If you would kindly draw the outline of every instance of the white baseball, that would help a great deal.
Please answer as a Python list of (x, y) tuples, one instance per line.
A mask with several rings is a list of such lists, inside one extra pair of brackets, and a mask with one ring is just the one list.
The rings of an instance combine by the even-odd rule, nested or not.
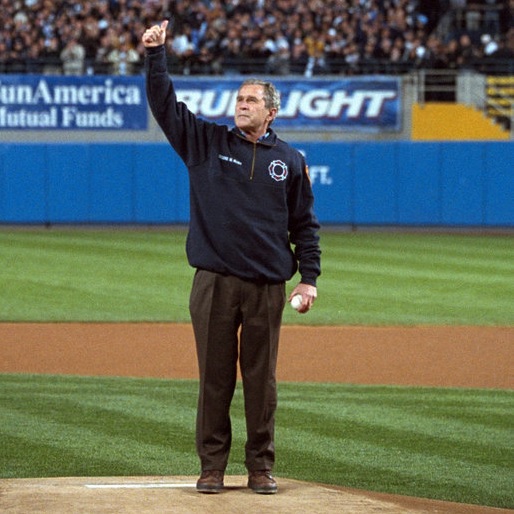
[(301, 294), (297, 294), (292, 298), (290, 303), (291, 303), (292, 308), (296, 309), (297, 310), (299, 309), (302, 303), (302, 296)]

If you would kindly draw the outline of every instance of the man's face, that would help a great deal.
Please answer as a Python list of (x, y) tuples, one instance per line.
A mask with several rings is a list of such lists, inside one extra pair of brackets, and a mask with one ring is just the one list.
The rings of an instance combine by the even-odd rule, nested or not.
[(270, 109), (265, 106), (264, 95), (264, 89), (262, 85), (243, 85), (240, 89), (238, 93), (235, 112), (235, 125), (244, 132), (249, 134), (261, 136), (266, 131), (267, 127), (276, 114), (276, 109)]

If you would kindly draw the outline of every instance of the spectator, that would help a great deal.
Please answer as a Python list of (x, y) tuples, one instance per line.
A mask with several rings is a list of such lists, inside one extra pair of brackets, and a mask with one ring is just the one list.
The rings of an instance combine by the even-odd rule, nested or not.
[(138, 68), (137, 64), (139, 63), (139, 55), (136, 51), (124, 37), (117, 47), (111, 50), (107, 56), (107, 60), (111, 65), (110, 73), (113, 75), (134, 75), (134, 74)]
[(303, 40), (300, 36), (300, 33), (293, 40), (291, 47), (290, 60), (290, 72), (294, 74), (301, 74), (305, 71), (307, 64), (308, 60), (308, 56), (307, 52), (306, 47)]
[(0, 73), (6, 73), (6, 62), (7, 58), (6, 57), (8, 52), (6, 43), (4, 41), (0, 40)]
[(53, 36), (44, 41), (44, 47), (41, 52), (40, 57), (42, 61), (43, 67), (43, 73), (49, 75), (57, 75), (62, 73), (61, 58), (60, 60), (59, 42), (58, 37)]
[(335, 28), (331, 27), (327, 32), (325, 44), (325, 55), (328, 67), (330, 71), (336, 73), (340, 70), (340, 66), (344, 59), (344, 48), (346, 45), (345, 39), (339, 34)]
[(86, 73), (93, 74), (94, 70), (94, 65), (97, 52), (98, 42), (100, 35), (100, 29), (99, 25), (92, 11), (85, 18), (82, 27), (81, 34), (79, 40), (80, 44), (85, 48), (85, 65)]
[(190, 71), (192, 75), (222, 75), (222, 69), (220, 57), (215, 55), (210, 47), (206, 45), (202, 45), (197, 55), (192, 62)]
[(498, 50), (499, 46), (497, 42), (488, 34), (484, 34), (481, 36), (482, 50), (482, 55), (486, 56), (490, 56), (492, 55)]
[(315, 74), (326, 72), (327, 68), (325, 53), (325, 39), (321, 31), (315, 30), (303, 39), (308, 57), (307, 64), (304, 73), (305, 77), (311, 77)]
[(244, 64), (243, 49), (241, 42), (240, 32), (236, 27), (232, 26), (228, 30), (225, 36), (220, 43), (220, 52), (223, 57), (223, 68), (225, 73), (239, 73)]
[(63, 66), (63, 71), (65, 75), (82, 75), (84, 71), (85, 54), (85, 50), (76, 37), (72, 36), (60, 54), (60, 58)]
[(514, 59), (514, 28), (510, 29), (502, 40), (500, 40), (498, 47), (495, 51), (488, 56), (492, 59), (505, 59), (511, 61), (510, 73), (512, 73), (512, 59)]
[(116, 46), (106, 55), (106, 61), (111, 64), (110, 73), (114, 75), (133, 75), (137, 69), (137, 65), (140, 60), (139, 54), (137, 52), (129, 43), (125, 37), (122, 37)]
[(176, 34), (173, 38), (171, 44), (171, 49), (174, 55), (177, 57), (180, 68), (184, 75), (189, 75), (191, 66), (196, 49), (192, 39), (192, 29), (188, 24), (184, 24), (182, 31)]
[(458, 67), (459, 43), (457, 39), (453, 38), (446, 44), (445, 51), (446, 69), (451, 70), (456, 70)]
[(287, 38), (280, 32), (270, 41), (270, 47), (272, 51), (271, 55), (270, 55), (266, 64), (266, 72), (275, 75), (286, 75), (290, 73), (290, 47)]
[(25, 60), (25, 73), (32, 74), (41, 74), (43, 71), (43, 63), (41, 57), (40, 45), (44, 42), (40, 41), (36, 41), (28, 50)]
[(467, 34), (462, 34), (459, 39), (459, 47), (457, 61), (458, 67), (462, 69), (462, 68), (467, 69), (471, 68), (475, 61), (475, 58), (479, 56), (479, 54), (473, 46), (470, 36)]
[(351, 41), (344, 47), (343, 51), (345, 67), (345, 73), (348, 75), (354, 75), (359, 73), (360, 52), (357, 44), (355, 41)]
[(102, 35), (100, 39), (100, 44), (97, 49), (95, 56), (94, 63), (94, 69), (96, 74), (107, 74), (111, 65), (108, 60), (107, 57), (115, 47), (115, 40), (109, 32), (105, 31)]
[[(5, 72), (26, 73), (28, 62), (33, 70), (36, 51), (30, 48), (39, 40), (39, 59), (55, 60), (56, 45), (60, 56), (73, 34), (85, 51), (84, 64), (73, 69), (73, 73), (109, 73), (111, 65), (106, 56), (116, 51), (118, 38), (124, 37), (141, 61), (144, 51), (137, 36), (144, 27), (163, 17), (174, 20), (173, 34), (181, 34), (172, 53), (179, 66), (172, 71), (181, 73), (198, 72), (200, 68), (210, 69), (207, 62), (211, 60), (217, 71), (244, 73), (281, 73), (289, 68), (290, 73), (311, 75), (318, 73), (366, 73), (371, 65), (379, 71), (399, 71), (418, 65), (429, 36), (438, 25), (446, 9), (455, 9), (464, 16), (465, 0), (306, 0), (116, 0), (70, 2), (66, 0), (0, 0), (0, 41), (5, 49), (1, 57)], [(482, 0), (491, 15), (499, 14), (499, 21), (493, 20), (488, 29), (476, 34), (466, 34), (465, 25), (457, 20), (448, 26), (448, 36), (443, 45), (454, 46), (452, 42), (463, 34), (470, 36), (471, 50), (467, 42), (459, 43), (461, 50), (456, 66), (474, 67), (482, 52), (481, 34), (486, 32), (502, 49), (507, 32), (513, 25), (514, 0)], [(54, 65), (46, 63), (42, 72), (57, 71)], [(280, 32), (287, 41), (289, 47), (275, 39)], [(136, 64), (133, 73), (140, 71)]]
[(25, 46), (21, 38), (18, 37), (13, 39), (10, 46), (10, 50), (7, 52), (6, 59), (6, 67), (8, 72), (13, 73), (25, 73), (25, 60), (28, 53), (28, 49)]

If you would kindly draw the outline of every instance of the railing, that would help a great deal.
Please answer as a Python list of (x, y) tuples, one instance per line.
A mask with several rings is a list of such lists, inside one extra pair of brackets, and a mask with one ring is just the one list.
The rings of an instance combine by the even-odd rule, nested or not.
[(414, 101), (422, 104), (426, 102), (454, 102), (465, 103), (483, 111), (484, 114), (492, 119), (506, 130), (511, 131), (511, 139), (514, 139), (514, 73), (510, 75), (500, 75), (492, 73), (485, 75), (477, 71), (466, 70), (461, 72), (444, 70), (420, 70), (410, 74), (407, 79), (412, 87)]
[[(354, 63), (349, 63), (342, 59), (327, 59), (325, 67), (314, 67), (313, 76), (332, 75), (343, 75), (347, 76), (358, 75), (403, 75), (418, 71), (427, 72), (431, 75), (438, 74), (442, 76), (466, 70), (473, 70), (486, 75), (514, 75), (514, 59), (488, 57), (482, 59), (478, 59), (454, 70), (434, 69), (424, 62), (394, 62), (378, 59), (362, 59)], [(214, 68), (210, 68), (206, 65), (199, 65), (193, 61), (189, 62), (182, 61), (173, 56), (168, 56), (168, 68), (171, 73), (178, 75), (188, 74), (203, 75), (215, 74), (230, 75), (238, 74), (243, 75), (284, 75), (305, 76), (306, 62), (298, 62), (286, 61), (278, 63), (268, 59), (239, 57), (235, 58), (225, 57)], [(58, 59), (40, 59), (34, 60), (22, 59), (2, 61), (0, 55), (0, 74), (63, 74), (62, 62)], [(83, 74), (91, 74), (98, 75), (113, 74), (117, 66), (110, 63), (85, 61), (83, 68)], [(143, 73), (145, 64), (141, 61), (136, 63), (131, 63), (126, 74), (135, 75)]]
[(453, 9), (449, 12), (453, 13), (453, 20), (455, 28), (464, 30), (470, 32), (479, 31), (483, 32), (496, 33), (500, 32), (501, 28), (501, 15), (504, 8), (503, 1), (496, 3), (473, 2), (468, 1), (466, 7)]
[(485, 106), (487, 114), (495, 119), (507, 129), (511, 129), (511, 135), (514, 128), (514, 75), (502, 77), (494, 76), (487, 77), (486, 86), (486, 102)]
[(456, 93), (458, 72), (455, 70), (445, 70), (421, 69), (410, 73), (410, 78), (414, 86), (415, 101), (422, 104), (426, 102), (456, 102)]
[[(432, 74), (450, 75), (468, 70), (473, 70), (488, 75), (514, 75), (514, 58), (495, 58), (491, 56), (468, 63), (464, 66), (449, 69), (431, 68), (429, 64), (424, 62), (415, 63), (410, 61), (395, 62), (379, 59), (363, 59), (351, 64), (342, 59), (327, 59), (325, 67), (314, 67), (314, 76), (333, 75), (351, 76), (356, 75), (390, 75), (397, 76), (419, 71), (426, 71)], [(305, 76), (306, 62), (286, 62), (280, 67), (266, 59), (232, 58), (224, 57), (221, 63), (223, 74), (260, 75), (295, 75)], [(178, 75), (184, 74), (184, 70), (188, 69), (187, 74), (196, 74), (194, 65), (187, 65), (171, 56), (168, 60), (168, 68), (170, 72)]]

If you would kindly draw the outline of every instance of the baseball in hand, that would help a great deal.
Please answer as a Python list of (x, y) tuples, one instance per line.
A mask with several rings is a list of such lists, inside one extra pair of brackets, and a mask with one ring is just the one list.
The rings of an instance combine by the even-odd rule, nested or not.
[(297, 310), (299, 309), (302, 303), (302, 295), (300, 294), (296, 294), (291, 300), (291, 307)]

